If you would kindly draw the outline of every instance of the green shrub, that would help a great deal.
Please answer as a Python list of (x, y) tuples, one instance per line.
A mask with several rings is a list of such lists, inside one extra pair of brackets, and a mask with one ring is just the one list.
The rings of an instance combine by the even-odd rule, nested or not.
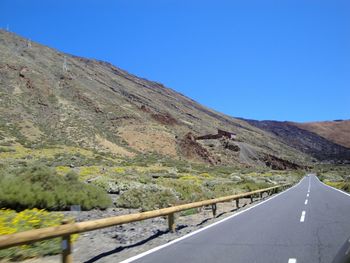
[(212, 193), (213, 197), (219, 197), (236, 194), (238, 192), (237, 188), (238, 188), (236, 183), (231, 182), (219, 181), (218, 182), (214, 181), (207, 181), (205, 185)]
[(53, 170), (45, 166), (39, 165), (33, 165), (33, 166), (17, 169), (5, 174), (0, 174), (0, 207), (4, 207), (19, 210), (30, 208), (38, 208), (52, 210), (63, 210), (67, 209), (72, 205), (80, 205), (85, 210), (89, 210), (93, 208), (99, 208), (103, 209), (108, 207), (112, 203), (107, 194), (101, 189), (95, 186), (83, 183), (79, 181), (77, 175), (70, 171), (66, 176), (60, 176)]
[(15, 150), (11, 148), (5, 147), (0, 147), (0, 153), (3, 152), (15, 152)]
[(207, 189), (200, 184), (193, 181), (192, 181), (173, 179), (162, 178), (161, 180), (158, 180), (158, 184), (159, 184), (167, 188), (172, 189), (179, 195), (179, 199), (184, 203), (193, 202), (202, 200), (207, 199), (212, 197), (212, 193)]
[(262, 183), (248, 182), (250, 181), (239, 184), (239, 186), (243, 191), (244, 192), (248, 192), (257, 190), (267, 188), (272, 186), (266, 183)]
[(121, 207), (130, 208), (141, 208), (142, 211), (145, 211), (167, 207), (177, 202), (177, 198), (174, 192), (168, 189), (161, 188), (155, 185), (145, 185), (147, 186), (136, 188), (130, 189), (121, 194), (117, 200), (117, 206)]

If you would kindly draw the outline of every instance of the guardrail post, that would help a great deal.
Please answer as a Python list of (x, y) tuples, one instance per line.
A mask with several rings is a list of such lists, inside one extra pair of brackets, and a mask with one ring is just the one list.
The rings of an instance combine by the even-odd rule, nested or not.
[(175, 218), (174, 213), (172, 213), (168, 215), (168, 225), (169, 231), (173, 233), (173, 231), (174, 233), (176, 229)]
[[(61, 243), (62, 249), (62, 263), (73, 263), (72, 250), (71, 239), (71, 235), (64, 235), (66, 236), (62, 236), (62, 245)], [(71, 220), (65, 219), (62, 222), (62, 224), (67, 224), (71, 222)]]
[(214, 217), (216, 217), (217, 208), (217, 204), (213, 204), (211, 205), (213, 216)]
[(240, 198), (236, 199), (236, 207), (239, 208), (239, 199)]
[(252, 202), (253, 204), (254, 198), (253, 200), (253, 195), (250, 195), (251, 204)]

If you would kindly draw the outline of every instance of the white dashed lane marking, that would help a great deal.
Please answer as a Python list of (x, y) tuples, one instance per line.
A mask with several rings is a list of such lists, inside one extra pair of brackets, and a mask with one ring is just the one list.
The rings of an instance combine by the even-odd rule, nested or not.
[(305, 220), (305, 216), (306, 212), (304, 211), (303, 210), (300, 218), (300, 222), (304, 222)]
[(294, 258), (290, 258), (288, 261), (288, 263), (297, 263), (297, 260)]
[(307, 205), (308, 201), (308, 199), (305, 200), (305, 205)]

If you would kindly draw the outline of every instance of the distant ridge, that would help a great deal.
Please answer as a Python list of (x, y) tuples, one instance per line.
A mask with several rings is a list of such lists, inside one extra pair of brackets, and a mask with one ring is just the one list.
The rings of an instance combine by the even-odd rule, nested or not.
[(294, 125), (298, 126), (298, 127), (309, 131), (317, 134), (333, 142), (348, 148), (350, 148), (350, 120), (335, 120), (333, 121), (316, 122), (298, 123), (294, 123)]
[[(347, 121), (335, 122), (328, 122), (309, 123), (311, 124), (303, 123), (272, 121), (266, 121), (246, 120), (248, 123), (266, 131), (270, 132), (289, 145), (322, 161), (338, 160), (345, 161), (350, 161), (350, 149), (346, 147), (346, 145), (338, 143), (339, 140), (347, 142), (350, 132), (347, 130), (350, 123), (344, 123)], [(338, 130), (331, 129), (338, 125)], [(327, 127), (327, 129), (321, 129), (323, 127)], [(338, 142), (336, 139), (338, 134)], [(315, 127), (319, 128), (319, 129), (313, 128)], [(334, 135), (332, 137), (328, 135)], [(329, 136), (324, 136), (325, 134)]]

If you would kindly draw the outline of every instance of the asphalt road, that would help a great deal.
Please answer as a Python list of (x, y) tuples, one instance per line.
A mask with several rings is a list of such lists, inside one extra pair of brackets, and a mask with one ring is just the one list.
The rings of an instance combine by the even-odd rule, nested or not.
[(228, 218), (219, 223), (177, 241), (145, 253), (139, 258), (135, 257), (122, 262), (148, 263), (222, 263), (226, 262), (243, 263), (322, 263), (331, 263), (350, 235), (350, 196), (327, 186), (320, 182), (314, 174), (305, 177), (295, 186), (245, 211)]

